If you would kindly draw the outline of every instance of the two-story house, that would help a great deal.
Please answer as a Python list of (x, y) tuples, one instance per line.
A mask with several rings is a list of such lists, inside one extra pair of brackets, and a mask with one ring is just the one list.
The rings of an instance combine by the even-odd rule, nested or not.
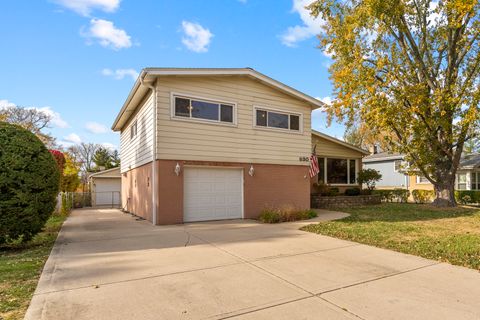
[(311, 113), (313, 109), (323, 106), (322, 102), (249, 68), (224, 69), (148, 68), (141, 72), (112, 127), (113, 131), (120, 131), (121, 139), (122, 206), (127, 210), (156, 224), (169, 224), (196, 221), (244, 218), (256, 218), (265, 206), (291, 205), (300, 208), (310, 208), (310, 185), (308, 158), (311, 154)]

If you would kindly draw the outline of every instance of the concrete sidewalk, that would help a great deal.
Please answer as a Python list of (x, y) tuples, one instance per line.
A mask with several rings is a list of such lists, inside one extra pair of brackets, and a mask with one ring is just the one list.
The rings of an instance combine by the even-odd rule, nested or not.
[[(296, 224), (265, 225), (250, 221), (228, 221), (156, 227), (115, 210), (82, 210), (73, 212), (64, 225), (43, 273), (25, 319), (305, 319), (480, 319), (480, 272), (355, 243), (299, 231)], [(336, 213), (327, 213), (336, 218)]]

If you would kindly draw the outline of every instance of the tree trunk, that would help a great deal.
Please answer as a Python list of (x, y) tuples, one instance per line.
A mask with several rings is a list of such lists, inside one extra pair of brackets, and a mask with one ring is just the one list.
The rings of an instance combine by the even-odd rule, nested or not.
[(434, 187), (435, 194), (436, 198), (433, 202), (434, 205), (438, 207), (454, 207), (457, 205), (455, 200), (454, 191), (454, 181), (449, 182), (445, 182), (440, 184), (435, 184)]

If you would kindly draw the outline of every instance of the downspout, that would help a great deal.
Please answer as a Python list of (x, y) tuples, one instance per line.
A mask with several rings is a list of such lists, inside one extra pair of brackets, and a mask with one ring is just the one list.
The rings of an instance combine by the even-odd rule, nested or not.
[(157, 101), (156, 86), (151, 84), (147, 84), (143, 81), (146, 74), (140, 78), (141, 85), (142, 85), (152, 90), (153, 98), (153, 131), (154, 131), (153, 135), (152, 156), (152, 176), (151, 180), (152, 184), (152, 224), (155, 225), (157, 224), (157, 180), (156, 156), (157, 144)]

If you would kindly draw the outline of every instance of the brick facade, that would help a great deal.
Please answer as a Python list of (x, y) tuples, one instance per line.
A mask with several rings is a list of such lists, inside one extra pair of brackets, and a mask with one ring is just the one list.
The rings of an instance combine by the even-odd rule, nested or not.
[[(168, 160), (157, 160), (158, 189), (157, 224), (172, 224), (183, 223), (183, 171), (186, 166), (229, 167), (243, 169), (244, 191), (244, 217), (249, 219), (258, 217), (264, 207), (271, 206), (279, 206), (287, 205), (305, 209), (310, 208), (310, 182), (307, 166), (291, 165), (253, 164), (255, 171), (253, 177), (248, 174), (249, 169), (252, 164), (246, 163)], [(127, 210), (150, 221), (151, 221), (151, 186), (150, 179), (151, 163), (138, 168), (130, 170), (122, 175), (122, 199), (128, 200)], [(174, 172), (174, 169), (178, 161), (182, 169), (178, 177)]]

